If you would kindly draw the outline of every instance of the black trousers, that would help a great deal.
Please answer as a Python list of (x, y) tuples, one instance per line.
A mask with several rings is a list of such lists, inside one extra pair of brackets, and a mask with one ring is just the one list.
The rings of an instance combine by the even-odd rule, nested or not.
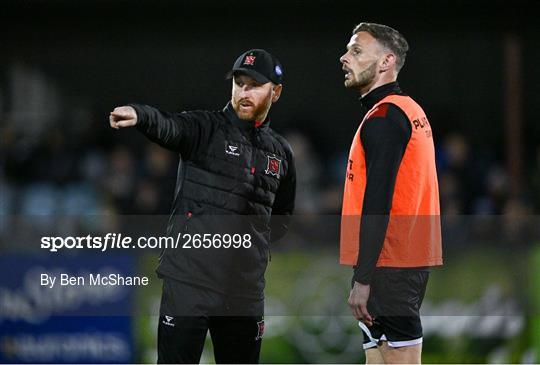
[(264, 321), (263, 317), (264, 305), (263, 299), (252, 300), (233, 298), (202, 288), (166, 279), (164, 281), (158, 329), (158, 363), (199, 363), (207, 333), (210, 332), (216, 363), (258, 363), (262, 339), (264, 331)]

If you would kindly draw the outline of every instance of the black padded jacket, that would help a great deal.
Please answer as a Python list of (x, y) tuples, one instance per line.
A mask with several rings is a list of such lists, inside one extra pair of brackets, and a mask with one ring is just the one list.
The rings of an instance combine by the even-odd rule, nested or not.
[(136, 110), (138, 118), (137, 128), (151, 140), (168, 149), (178, 152), (180, 156), (174, 200), (167, 230), (170, 237), (180, 238), (178, 247), (163, 249), (157, 271), (158, 275), (219, 292), (227, 295), (257, 299), (262, 298), (265, 283), (264, 274), (268, 263), (270, 242), (281, 238), (287, 230), (290, 216), (294, 208), (296, 177), (293, 154), (290, 146), (286, 140), (270, 128), (268, 118), (261, 124), (239, 120), (230, 102), (222, 111), (192, 111), (177, 113), (165, 113), (147, 105), (129, 104)]

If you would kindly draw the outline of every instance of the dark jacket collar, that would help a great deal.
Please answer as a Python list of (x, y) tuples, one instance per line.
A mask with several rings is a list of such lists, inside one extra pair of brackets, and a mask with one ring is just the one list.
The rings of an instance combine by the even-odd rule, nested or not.
[(241, 130), (248, 130), (256, 128), (259, 130), (268, 130), (270, 123), (270, 119), (268, 115), (264, 122), (257, 127), (255, 121), (247, 121), (239, 119), (230, 101), (229, 101), (223, 110), (228, 119)]
[(361, 104), (363, 109), (367, 112), (377, 103), (385, 97), (389, 95), (394, 94), (403, 95), (403, 92), (401, 90), (397, 81), (385, 84), (370, 91), (370, 92), (360, 99)]

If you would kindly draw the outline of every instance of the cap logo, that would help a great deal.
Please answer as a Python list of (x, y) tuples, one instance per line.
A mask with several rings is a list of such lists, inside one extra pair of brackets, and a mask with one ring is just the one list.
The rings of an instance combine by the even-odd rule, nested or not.
[(254, 65), (254, 64), (256, 57), (257, 56), (249, 55), (245, 57), (244, 65)]
[(276, 65), (275, 68), (275, 72), (277, 76), (281, 76), (282, 74), (282, 70), (280, 66), (278, 65)]

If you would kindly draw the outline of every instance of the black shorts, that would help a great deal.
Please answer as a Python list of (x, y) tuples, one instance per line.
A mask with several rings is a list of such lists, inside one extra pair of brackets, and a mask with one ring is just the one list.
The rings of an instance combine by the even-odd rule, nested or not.
[(372, 279), (370, 296), (368, 302), (368, 310), (374, 319), (372, 326), (368, 327), (361, 322), (359, 323), (364, 336), (363, 346), (365, 350), (381, 344), (381, 341), (386, 341), (390, 347), (399, 347), (410, 346), (422, 343), (423, 337), (422, 328), (419, 311), (425, 294), (429, 275), (429, 269), (411, 269), (377, 268)]

